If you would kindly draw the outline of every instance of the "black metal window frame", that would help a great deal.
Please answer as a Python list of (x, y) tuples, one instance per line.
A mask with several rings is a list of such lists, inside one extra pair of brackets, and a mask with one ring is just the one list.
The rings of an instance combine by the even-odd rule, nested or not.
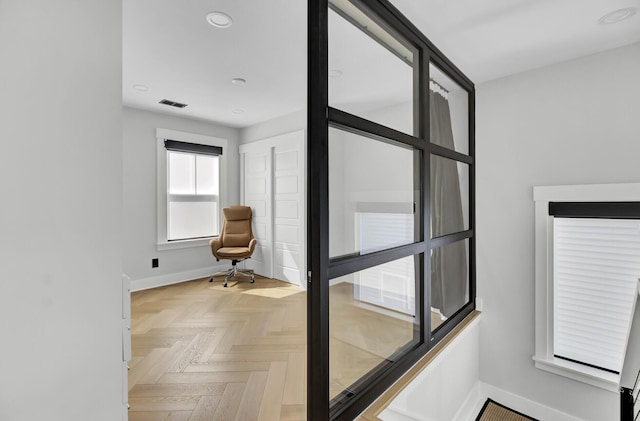
[[(474, 84), (428, 40), (414, 25), (386, 0), (348, 0), (383, 21), (385, 25), (411, 44), (418, 51), (414, 63), (414, 116), (415, 136), (408, 135), (329, 106), (328, 91), (328, 0), (308, 0), (308, 233), (307, 376), (307, 420), (352, 420), (368, 406), (475, 309), (475, 97)], [(415, 243), (363, 255), (353, 255), (330, 260), (329, 249), (329, 185), (328, 181), (329, 159), (329, 126), (375, 139), (386, 139), (406, 145), (420, 152), (420, 226), (423, 231)], [(417, 295), (417, 314), (420, 318), (419, 341), (417, 345), (405, 347), (395, 355), (393, 364), (383, 363), (358, 382), (358, 394), (341, 396), (330, 404), (329, 393), (329, 280), (350, 273), (409, 256), (419, 256)], [(431, 239), (429, 219), (430, 160), (433, 154), (469, 165), (469, 230)], [(430, 250), (465, 239), (469, 239), (469, 301), (439, 328), (432, 332), (430, 326)], [(429, 127), (429, 66), (431, 62), (468, 93), (469, 151), (467, 155), (431, 143)]]

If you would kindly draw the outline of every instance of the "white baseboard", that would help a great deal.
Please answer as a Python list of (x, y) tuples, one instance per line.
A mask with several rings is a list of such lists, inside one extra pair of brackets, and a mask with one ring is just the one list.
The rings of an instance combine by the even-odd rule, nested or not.
[(130, 282), (132, 292), (170, 285), (200, 278), (209, 277), (212, 273), (225, 271), (228, 269), (228, 265), (218, 265), (209, 267), (196, 269), (187, 271), (167, 274), (134, 280)]
[(481, 382), (477, 382), (472, 389), (455, 415), (452, 421), (471, 421), (475, 420), (487, 398), (482, 396), (481, 386)]
[(523, 397), (482, 382), (478, 382), (467, 397), (454, 418), (454, 421), (474, 421), (482, 408), (486, 400), (489, 398), (514, 410), (522, 413), (539, 420), (550, 421), (584, 421), (576, 417), (530, 400)]

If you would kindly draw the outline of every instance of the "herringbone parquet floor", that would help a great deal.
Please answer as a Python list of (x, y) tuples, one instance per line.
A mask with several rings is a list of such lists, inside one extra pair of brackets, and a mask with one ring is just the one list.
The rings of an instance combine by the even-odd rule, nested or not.
[(129, 384), (130, 421), (223, 420), (306, 420), (306, 295), (301, 289), (280, 281), (256, 277), (256, 284), (230, 282), (227, 289), (219, 282), (209, 283), (204, 279), (132, 293), (132, 359), (130, 363)]
[[(132, 359), (130, 363), (129, 386), (130, 421), (224, 420), (239, 421), (306, 420), (306, 292), (291, 284), (257, 276), (254, 284), (232, 281), (226, 289), (220, 279), (212, 284), (203, 279), (132, 293)], [(402, 345), (412, 340), (413, 332), (412, 318), (393, 316), (354, 300), (353, 285), (348, 282), (330, 287), (330, 397), (334, 397), (372, 369), (382, 363)]]

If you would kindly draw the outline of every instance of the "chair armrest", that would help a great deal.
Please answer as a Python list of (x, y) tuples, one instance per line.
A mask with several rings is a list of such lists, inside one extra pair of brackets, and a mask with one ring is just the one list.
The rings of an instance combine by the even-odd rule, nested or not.
[(249, 246), (250, 253), (252, 254), (254, 250), (257, 243), (257, 240), (254, 238), (253, 237), (250, 241)]
[(217, 250), (221, 248), (222, 247), (222, 243), (219, 238), (213, 238), (215, 239), (211, 239), (209, 243), (210, 245), (212, 254), (216, 257), (217, 260), (219, 260), (218, 256), (217, 255)]

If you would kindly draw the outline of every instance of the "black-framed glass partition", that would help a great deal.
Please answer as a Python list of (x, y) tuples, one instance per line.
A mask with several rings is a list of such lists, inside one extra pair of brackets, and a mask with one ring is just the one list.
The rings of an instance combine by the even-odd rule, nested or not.
[(308, 359), (308, 420), (353, 419), (474, 309), (475, 286), (474, 255), (474, 85), (388, 2), (377, 0), (309, 0), (308, 185)]

